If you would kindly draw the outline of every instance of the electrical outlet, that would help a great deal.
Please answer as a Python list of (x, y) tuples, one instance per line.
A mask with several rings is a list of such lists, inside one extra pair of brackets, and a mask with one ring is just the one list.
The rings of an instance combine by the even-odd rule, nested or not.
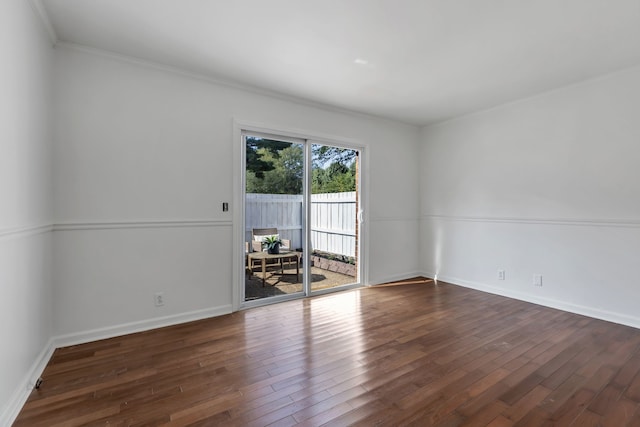
[(498, 280), (505, 280), (505, 270), (498, 270)]
[(154, 294), (154, 302), (156, 307), (163, 306), (165, 302), (164, 298), (164, 294), (161, 292), (159, 292)]
[(542, 287), (542, 275), (540, 274), (534, 274), (532, 279), (534, 287), (535, 286)]

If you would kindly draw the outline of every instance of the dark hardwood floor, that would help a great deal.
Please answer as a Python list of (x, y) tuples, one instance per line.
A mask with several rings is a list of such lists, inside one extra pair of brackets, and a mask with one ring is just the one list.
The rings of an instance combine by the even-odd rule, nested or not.
[(415, 280), (406, 283), (356, 290), (248, 310), (216, 318), (56, 350), (45, 371), (41, 389), (33, 391), (14, 426), (101, 425), (286, 426), (290, 425), (437, 426), (640, 426), (640, 330), (438, 282)]

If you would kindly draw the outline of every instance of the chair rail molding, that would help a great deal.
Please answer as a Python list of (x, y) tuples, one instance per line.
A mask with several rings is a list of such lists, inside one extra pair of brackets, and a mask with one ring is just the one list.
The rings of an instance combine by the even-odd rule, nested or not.
[(365, 213), (365, 220), (372, 222), (416, 222), (420, 221), (420, 217), (400, 216), (376, 216), (367, 218)]
[(53, 224), (44, 224), (38, 225), (25, 226), (10, 228), (0, 229), (0, 240), (12, 238), (17, 238), (40, 234), (49, 232), (53, 230)]
[(640, 219), (599, 218), (537, 218), (513, 217), (466, 216), (449, 215), (437, 214), (425, 214), (420, 217), (421, 220), (434, 220), (464, 222), (491, 223), (539, 224), (542, 225), (565, 226), (602, 227), (613, 227), (636, 228), (640, 228)]
[(53, 231), (91, 230), (116, 229), (145, 228), (172, 228), (195, 227), (229, 227), (233, 225), (232, 221), (227, 219), (185, 219), (181, 220), (147, 220), (125, 221), (80, 222), (69, 222), (53, 224)]

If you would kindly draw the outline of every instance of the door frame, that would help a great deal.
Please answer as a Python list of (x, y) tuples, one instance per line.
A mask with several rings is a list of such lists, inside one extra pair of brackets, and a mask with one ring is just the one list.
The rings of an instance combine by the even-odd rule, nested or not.
[[(246, 307), (242, 299), (245, 276), (245, 251), (244, 247), (245, 233), (245, 206), (244, 199), (245, 177), (245, 160), (246, 150), (242, 135), (243, 131), (305, 140), (305, 153), (309, 150), (312, 143), (320, 143), (358, 150), (360, 158), (359, 195), (359, 201), (362, 220), (359, 224), (360, 230), (358, 249), (359, 283), (352, 286), (339, 287), (340, 290), (358, 286), (368, 286), (368, 247), (369, 223), (366, 219), (369, 206), (368, 179), (368, 148), (366, 144), (359, 141), (343, 137), (322, 134), (317, 132), (289, 128), (282, 126), (271, 126), (243, 120), (233, 119), (233, 197), (232, 212), (233, 216), (232, 245), (232, 277), (231, 290), (232, 308), (234, 312)], [(305, 191), (310, 190), (310, 170), (305, 167)], [(278, 298), (278, 301), (269, 301), (270, 297), (265, 299), (264, 305), (285, 300), (301, 298), (293, 293), (291, 298)], [(309, 216), (309, 206), (306, 206), (303, 221), (303, 231)], [(309, 256), (304, 256), (304, 271), (309, 271)], [(311, 292), (309, 296), (323, 294), (332, 290)], [(303, 240), (308, 241), (310, 232), (306, 230), (306, 234)], [(263, 305), (255, 301), (250, 306)], [(311, 166), (306, 164), (309, 156), (305, 155), (305, 166)]]

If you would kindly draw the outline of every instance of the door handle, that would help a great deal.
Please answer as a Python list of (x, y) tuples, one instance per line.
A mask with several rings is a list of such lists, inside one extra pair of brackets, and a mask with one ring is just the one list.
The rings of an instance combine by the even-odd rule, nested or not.
[(364, 219), (363, 218), (363, 210), (359, 210), (357, 215), (357, 219), (359, 223), (363, 223)]

